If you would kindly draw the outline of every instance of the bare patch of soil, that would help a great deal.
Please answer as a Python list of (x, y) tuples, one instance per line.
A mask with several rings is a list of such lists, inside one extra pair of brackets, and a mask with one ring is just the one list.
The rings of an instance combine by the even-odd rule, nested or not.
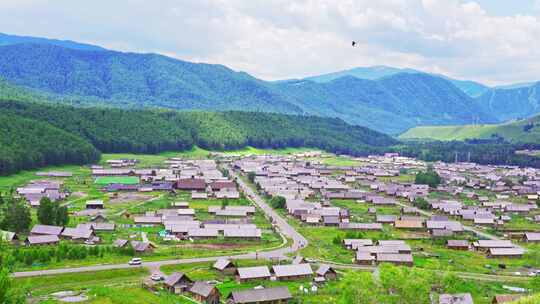
[(144, 201), (151, 199), (153, 197), (152, 195), (144, 194), (133, 192), (120, 192), (115, 195), (111, 196), (108, 203), (111, 204), (120, 204), (129, 202)]

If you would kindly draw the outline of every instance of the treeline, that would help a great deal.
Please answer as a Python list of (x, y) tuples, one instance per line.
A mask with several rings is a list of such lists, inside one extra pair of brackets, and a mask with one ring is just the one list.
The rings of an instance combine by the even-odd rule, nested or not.
[(392, 150), (406, 156), (415, 157), (427, 161), (434, 161), (455, 162), (453, 161), (464, 162), (468, 161), (483, 164), (522, 166), (540, 168), (540, 158), (528, 155), (514, 153), (524, 147), (499, 140), (484, 140), (478, 141), (474, 141), (439, 141), (417, 142), (407, 142), (402, 145), (396, 146)]
[(27, 169), (48, 165), (56, 165), (68, 163), (77, 164), (82, 164), (92, 162), (98, 160), (100, 156), (99, 151), (86, 141), (79, 137), (69, 132), (64, 131), (47, 123), (26, 118), (12, 114), (2, 112), (0, 114), (0, 174), (8, 174)]
[[(182, 112), (159, 110), (127, 110), (107, 108), (83, 108), (27, 102), (0, 100), (0, 114), (13, 119), (2, 123), (0, 132), (11, 134), (8, 141), (2, 142), (7, 148), (0, 159), (0, 174), (6, 174), (25, 169), (47, 165), (65, 163), (82, 163), (96, 161), (99, 156), (99, 151), (107, 153), (120, 153), (124, 152), (153, 154), (165, 151), (179, 151), (190, 149), (195, 145), (212, 150), (228, 150), (251, 146), (259, 148), (314, 147), (341, 154), (364, 155), (371, 153), (383, 152), (387, 147), (399, 143), (389, 136), (363, 127), (349, 125), (340, 119), (251, 112)], [(31, 133), (26, 125), (33, 125)]]

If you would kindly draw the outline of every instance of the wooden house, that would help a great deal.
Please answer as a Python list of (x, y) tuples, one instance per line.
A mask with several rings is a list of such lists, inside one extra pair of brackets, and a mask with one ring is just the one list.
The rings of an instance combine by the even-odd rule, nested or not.
[(192, 285), (193, 285), (193, 281), (187, 277), (184, 273), (178, 272), (174, 272), (164, 280), (164, 287), (170, 292), (176, 294), (180, 294), (184, 293), (189, 290)]
[(189, 292), (194, 299), (200, 303), (209, 304), (220, 304), (220, 293), (216, 287), (205, 282), (201, 281), (196, 281), (189, 290)]

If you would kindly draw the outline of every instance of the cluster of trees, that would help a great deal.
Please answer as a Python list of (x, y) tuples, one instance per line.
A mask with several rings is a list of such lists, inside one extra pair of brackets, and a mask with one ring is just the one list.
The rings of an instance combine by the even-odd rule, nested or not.
[(495, 139), (496, 140), (478, 140), (456, 141), (436, 141), (418, 142), (414, 141), (402, 143), (389, 149), (394, 152), (399, 152), (401, 155), (413, 157), (427, 161), (435, 161), (454, 162), (457, 158), (457, 161), (464, 162), (469, 161), (481, 164), (506, 165), (526, 166), (531, 167), (540, 168), (540, 158), (528, 155), (514, 153), (518, 150), (526, 148), (533, 148), (538, 146), (532, 145), (514, 144)]
[(13, 263), (14, 259), (9, 249), (8, 245), (4, 243), (0, 239), (0, 303), (9, 304), (22, 304), (26, 302), (24, 291), (15, 284), (10, 276), (10, 272), (12, 271)]
[(0, 229), (14, 232), (18, 233), (28, 231), (32, 222), (30, 210), (27, 204), (23, 200), (18, 198), (14, 198), (11, 193), (6, 193), (4, 194), (0, 193)]
[(128, 246), (124, 249), (116, 248), (109, 246), (87, 246), (65, 243), (62, 242), (57, 246), (29, 247), (31, 248), (16, 248), (12, 250), (11, 254), (13, 261), (20, 264), (29, 266), (35, 263), (40, 263), (59, 262), (65, 260), (82, 260), (91, 257), (103, 257), (107, 255), (116, 254), (120, 255), (133, 256), (135, 253), (134, 249), (130, 246)]
[(286, 200), (284, 197), (280, 196), (273, 196), (270, 201), (270, 205), (275, 209), (284, 209), (286, 205)]
[(414, 200), (413, 205), (420, 209), (425, 210), (431, 209), (430, 208), (431, 206), (427, 200), (421, 197), (418, 197)]
[(462, 289), (462, 280), (452, 274), (440, 276), (439, 274), (416, 268), (400, 267), (389, 264), (382, 264), (379, 268), (379, 274), (376, 280), (373, 274), (366, 272), (348, 272), (338, 286), (338, 303), (347, 304), (365, 304), (386, 303), (391, 304), (408, 303), (427, 304), (432, 303), (430, 299), (430, 293), (433, 288), (437, 288), (437, 292), (441, 293), (446, 292), (450, 293), (465, 292), (469, 292), (469, 290)]
[(42, 224), (47, 225), (66, 226), (69, 221), (69, 217), (68, 210), (66, 206), (61, 206), (59, 202), (55, 201), (51, 201), (48, 197), (43, 197), (40, 201), (40, 205), (38, 208), (37, 213), (38, 221)]
[(415, 184), (429, 185), (432, 188), (436, 188), (441, 182), (441, 178), (431, 165), (429, 165), (426, 171), (421, 171), (416, 174), (415, 179)]

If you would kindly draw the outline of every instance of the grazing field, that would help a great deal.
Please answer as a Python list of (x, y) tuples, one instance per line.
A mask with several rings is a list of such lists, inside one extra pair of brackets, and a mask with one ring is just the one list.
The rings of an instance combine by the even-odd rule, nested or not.
[(453, 140), (460, 140), (478, 138), (488, 138), (497, 129), (498, 125), (464, 125), (460, 126), (425, 126), (415, 127), (398, 136), (401, 139), (428, 139), (448, 141)]
[(95, 183), (95, 184), (100, 185), (119, 184), (130, 185), (134, 185), (139, 183), (139, 178), (137, 177), (126, 177), (128, 176), (120, 177), (116, 177), (112, 176), (114, 177), (100, 177), (96, 178)]

